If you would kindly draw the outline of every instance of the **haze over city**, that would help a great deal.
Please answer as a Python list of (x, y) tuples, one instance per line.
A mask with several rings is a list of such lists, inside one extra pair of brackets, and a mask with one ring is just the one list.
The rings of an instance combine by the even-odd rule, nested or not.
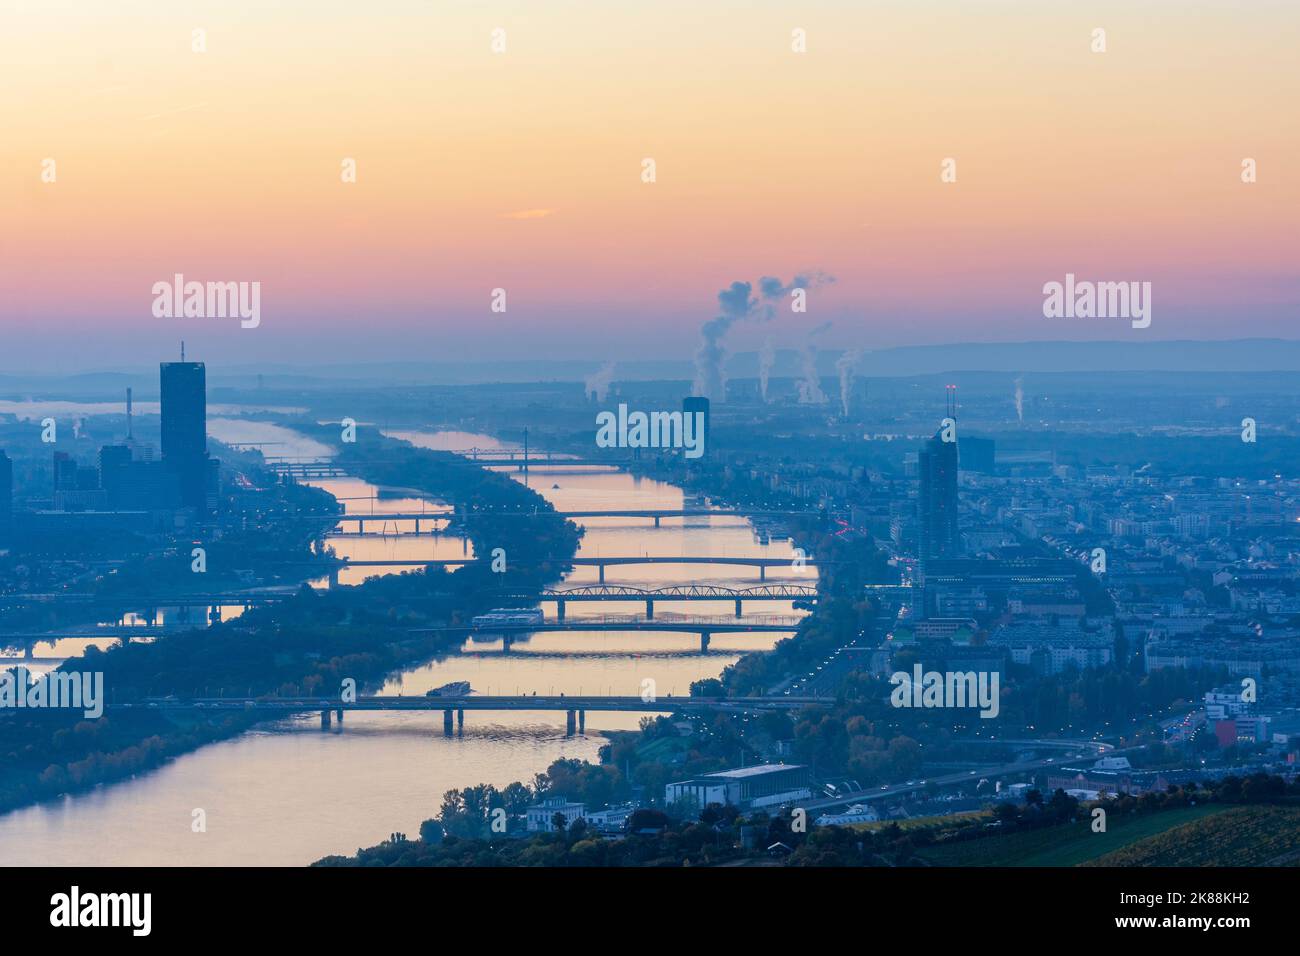
[(1293, 2), (948, 0), (806, 1), (399, 0), (366, 6), (335, 0), (0, 0), (0, 705), (0, 866), (26, 869), (4, 899), (16, 927), (105, 929), (172, 941), (338, 947), (352, 930), (425, 946), (451, 928), (531, 931), (576, 911), (741, 912), (808, 931), (849, 927), (840, 900), (883, 900), (872, 937), (919, 951), (950, 930), (966, 946), (1014, 941), (1037, 949), (1120, 929), (1286, 927), (1292, 888), (1273, 874), (1300, 864), (1300, 122), (1300, 7)]

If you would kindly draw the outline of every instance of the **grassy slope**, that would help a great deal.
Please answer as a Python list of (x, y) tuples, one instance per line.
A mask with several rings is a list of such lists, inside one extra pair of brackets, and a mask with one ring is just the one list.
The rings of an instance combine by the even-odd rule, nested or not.
[(942, 847), (928, 847), (918, 854), (935, 865), (954, 866), (1071, 866), (1083, 864), (1174, 828), (1223, 813), (1230, 808), (1217, 804), (1207, 804), (1160, 813), (1122, 817), (1111, 816), (1105, 833), (1093, 833), (1089, 820), (1062, 827), (1053, 827), (982, 838)]
[(1147, 838), (1090, 861), (1087, 865), (1106, 866), (1261, 866), (1275, 862), (1298, 866), (1297, 852), (1300, 848), (1300, 807), (1246, 806), (1232, 809)]

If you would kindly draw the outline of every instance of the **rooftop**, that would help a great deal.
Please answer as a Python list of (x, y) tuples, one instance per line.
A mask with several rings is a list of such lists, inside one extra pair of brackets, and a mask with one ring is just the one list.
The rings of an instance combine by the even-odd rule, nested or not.
[(803, 769), (805, 765), (785, 764), (766, 764), (711, 773), (702, 775), (707, 778), (724, 778), (730, 780), (745, 779), (772, 773), (799, 769)]

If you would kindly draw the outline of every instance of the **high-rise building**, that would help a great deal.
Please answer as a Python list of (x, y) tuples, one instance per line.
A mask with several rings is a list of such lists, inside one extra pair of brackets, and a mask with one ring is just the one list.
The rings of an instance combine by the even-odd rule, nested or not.
[(100, 487), (106, 491), (110, 506), (116, 506), (123, 482), (124, 473), (131, 466), (132, 460), (131, 448), (127, 445), (107, 445), (100, 448), (98, 459)]
[(701, 439), (701, 445), (706, 455), (709, 451), (710, 423), (710, 398), (695, 396), (689, 396), (683, 399), (682, 408), (685, 428), (685, 420), (686, 416), (702, 413), (703, 417), (703, 431)]
[(0, 450), (0, 543), (6, 542), (10, 535), (12, 527), (13, 466), (12, 461), (4, 452)]
[(207, 506), (207, 486), (210, 467), (206, 447), (206, 376), (204, 363), (182, 362), (162, 363), (160, 367), (161, 399), (161, 447), (164, 466), (177, 475), (180, 486), (182, 505), (204, 511)]
[(57, 451), (53, 453), (53, 491), (76, 490), (77, 486), (77, 467), (76, 463), (67, 452)]
[(918, 456), (919, 493), (918, 502), (918, 555), (923, 567), (929, 560), (955, 557), (959, 555), (958, 510), (958, 446), (956, 440), (944, 442), (942, 429), (925, 443)]
[(960, 467), (962, 471), (989, 474), (995, 474), (995, 442), (991, 439), (971, 437), (963, 437), (959, 444)]

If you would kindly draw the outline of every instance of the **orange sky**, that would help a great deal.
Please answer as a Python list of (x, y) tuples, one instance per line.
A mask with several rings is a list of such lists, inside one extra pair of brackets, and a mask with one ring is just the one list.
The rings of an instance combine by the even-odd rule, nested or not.
[[(176, 338), (177, 323), (152, 317), (150, 285), (179, 271), (191, 279), (261, 281), (264, 319), (256, 331), (201, 320), (187, 335), (256, 362), (311, 329), (335, 349), (350, 336), (419, 335), (420, 354), (475, 355), (690, 355), (720, 290), (732, 282), (819, 268), (838, 281), (813, 295), (808, 316), (781, 315), (766, 328), (738, 326), (732, 347), (798, 344), (811, 326), (832, 320), (827, 346), (868, 346), (965, 340), (1290, 335), (1300, 288), (1295, 258), (1300, 174), (1299, 4), (1287, 3), (816, 2), (381, 2), (114, 3), (0, 2), (0, 318), (22, 343), (33, 328), (140, 345)], [(1041, 286), (1069, 272), (1099, 280), (1151, 280), (1156, 311), (1150, 329), (1044, 320)], [(489, 313), (490, 291), (508, 289), (508, 313)], [(1258, 183), (1241, 183), (1242, 158), (1258, 161)], [(939, 181), (944, 157), (957, 160), (957, 183)], [(340, 182), (341, 161), (356, 159), (357, 183)], [(1090, 52), (1093, 28), (1106, 29), (1106, 53)], [(644, 157), (657, 161), (657, 182), (640, 181)], [(791, 51), (793, 29), (806, 30), (807, 53)], [(192, 51), (192, 30), (205, 29), (207, 52)], [(54, 159), (57, 181), (41, 182), (43, 160)], [(496, 27), (505, 29), (506, 52), (491, 51)]]

